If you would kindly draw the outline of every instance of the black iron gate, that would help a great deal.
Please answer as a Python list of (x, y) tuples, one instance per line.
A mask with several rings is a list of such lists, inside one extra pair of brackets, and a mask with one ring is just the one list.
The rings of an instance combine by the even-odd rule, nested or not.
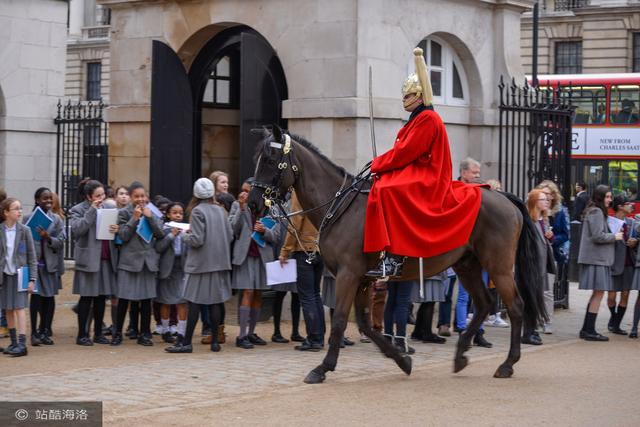
[[(513, 79), (507, 86), (502, 79), (499, 88), (500, 92), (499, 121), (499, 177), (504, 190), (515, 194), (525, 200), (528, 192), (543, 180), (551, 180), (557, 184), (565, 201), (569, 201), (570, 191), (570, 169), (572, 133), (572, 123), (571, 90), (563, 87), (531, 87), (526, 83), (522, 86), (518, 86)], [(568, 284), (566, 268), (562, 268), (558, 275), (554, 289), (555, 304), (568, 309)]]
[(87, 102), (73, 103), (69, 101), (64, 105), (60, 100), (57, 105), (57, 115), (53, 122), (57, 125), (57, 136), (56, 191), (60, 198), (61, 206), (66, 216), (67, 243), (65, 247), (65, 258), (73, 258), (73, 242), (69, 228), (68, 217), (68, 210), (82, 199), (78, 194), (78, 185), (81, 180), (88, 177), (106, 183), (108, 179), (108, 128), (103, 119), (103, 113), (104, 105), (101, 101), (97, 103)]

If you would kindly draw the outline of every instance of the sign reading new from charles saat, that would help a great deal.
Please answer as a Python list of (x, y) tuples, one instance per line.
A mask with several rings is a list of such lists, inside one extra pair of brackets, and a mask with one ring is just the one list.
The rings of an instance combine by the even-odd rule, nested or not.
[(572, 141), (572, 156), (637, 156), (640, 152), (640, 129), (636, 128), (623, 128), (608, 127), (604, 128), (574, 128), (572, 131), (573, 136)]

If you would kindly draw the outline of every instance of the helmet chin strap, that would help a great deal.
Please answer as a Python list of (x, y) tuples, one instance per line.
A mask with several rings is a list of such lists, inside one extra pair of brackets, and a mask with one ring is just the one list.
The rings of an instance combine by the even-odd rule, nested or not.
[(421, 101), (422, 100), (421, 95), (416, 94), (412, 97), (407, 99), (403, 102), (403, 105), (405, 109), (412, 108), (413, 106), (417, 106)]

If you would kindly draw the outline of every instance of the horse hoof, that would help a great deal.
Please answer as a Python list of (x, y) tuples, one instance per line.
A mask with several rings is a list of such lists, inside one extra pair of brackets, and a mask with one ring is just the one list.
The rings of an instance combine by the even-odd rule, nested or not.
[(496, 371), (494, 375), (494, 378), (509, 378), (513, 375), (514, 371), (512, 367), (503, 365), (501, 365)]
[(412, 360), (410, 356), (405, 355), (400, 358), (396, 363), (405, 374), (410, 375), (412, 370)]
[(304, 378), (304, 383), (309, 384), (318, 384), (323, 383), (326, 377), (327, 376), (323, 373), (319, 373), (314, 370), (313, 370)]
[(457, 373), (464, 369), (468, 364), (468, 358), (464, 356), (455, 359), (454, 364), (454, 373)]

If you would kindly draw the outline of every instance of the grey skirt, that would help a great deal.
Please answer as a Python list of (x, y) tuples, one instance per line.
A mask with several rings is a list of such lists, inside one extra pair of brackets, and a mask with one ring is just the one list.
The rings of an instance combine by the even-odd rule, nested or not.
[(184, 273), (181, 266), (179, 258), (176, 258), (174, 262), (173, 268), (170, 274), (167, 278), (158, 280), (157, 295), (154, 301), (163, 304), (170, 304), (168, 305), (186, 303), (186, 300), (182, 297), (182, 293), (184, 278)]
[(117, 289), (116, 275), (112, 269), (111, 262), (106, 260), (101, 260), (99, 272), (86, 272), (77, 270), (74, 272), (73, 289), (73, 293), (77, 295), (92, 297), (104, 295), (109, 296), (115, 294)]
[(336, 280), (332, 276), (324, 275), (322, 279), (322, 299), (324, 306), (335, 309), (336, 305)]
[(118, 283), (117, 290), (115, 294), (118, 298), (122, 298), (128, 300), (137, 301), (154, 298), (156, 297), (156, 290), (157, 284), (156, 273), (149, 271), (145, 264), (141, 272), (131, 272), (123, 270), (118, 270), (117, 279)]
[(634, 268), (634, 272), (633, 277), (631, 284), (631, 290), (639, 290), (640, 292), (640, 268)]
[(634, 277), (634, 266), (625, 266), (622, 274), (614, 276), (612, 276), (613, 280), (613, 285), (614, 291), (619, 292), (628, 290), (632, 289), (632, 281)]
[(18, 275), (8, 275), (3, 273), (3, 282), (0, 286), (0, 308), (4, 310), (8, 309), (12, 310), (19, 309), (25, 309), (28, 305), (28, 297), (29, 293), (26, 291), (22, 292), (18, 292), (17, 288), (18, 284)]
[(38, 270), (37, 285), (39, 291), (39, 295), (43, 297), (52, 297), (58, 294), (59, 290), (61, 287), (60, 283), (61, 281), (60, 276), (56, 273), (49, 273), (44, 266), (38, 266)]
[(231, 276), (230, 271), (218, 271), (214, 272), (197, 274), (185, 274), (185, 279), (183, 283), (183, 288), (182, 297), (186, 300), (193, 303), (207, 305), (223, 303), (231, 298)]
[(420, 290), (419, 281), (414, 281), (413, 284), (411, 294), (411, 302), (417, 303), (445, 301), (446, 293), (445, 281), (425, 279), (424, 282), (423, 291), (424, 297), (420, 298)]
[(579, 287), (582, 290), (590, 290), (609, 291), (613, 290), (613, 281), (609, 266), (605, 266), (588, 264), (581, 264)]
[(243, 264), (239, 266), (233, 264), (232, 281), (232, 288), (240, 290), (266, 290), (270, 288), (267, 286), (266, 271), (260, 257), (253, 257), (247, 256)]

